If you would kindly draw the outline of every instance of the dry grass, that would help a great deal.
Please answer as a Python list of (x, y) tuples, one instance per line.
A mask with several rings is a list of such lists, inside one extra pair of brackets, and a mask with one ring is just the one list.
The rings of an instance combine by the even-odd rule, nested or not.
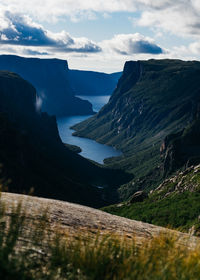
[(73, 236), (61, 231), (57, 228), (52, 232), (46, 211), (40, 220), (27, 219), (26, 213), (20, 203), (12, 207), (12, 211), (7, 215), (5, 210), (7, 206), (0, 200), (0, 279), (9, 280), (31, 280), (35, 279), (62, 280), (123, 280), (171, 280), (175, 279), (182, 280), (199, 280), (200, 270), (200, 248), (188, 249), (184, 246), (178, 245), (176, 237), (172, 235), (168, 236), (161, 234), (149, 241), (144, 241), (142, 245), (138, 246), (137, 240), (133, 238), (129, 239), (121, 236), (98, 233), (94, 235), (79, 233)]

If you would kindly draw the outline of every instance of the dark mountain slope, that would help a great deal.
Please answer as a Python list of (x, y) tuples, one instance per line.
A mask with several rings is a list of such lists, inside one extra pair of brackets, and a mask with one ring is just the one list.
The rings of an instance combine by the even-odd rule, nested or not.
[[(100, 142), (115, 146), (123, 151), (125, 156), (107, 161), (108, 164), (119, 166), (134, 173), (136, 178), (142, 178), (153, 171), (161, 164), (160, 155), (160, 146), (163, 139), (171, 132), (176, 133), (186, 126), (193, 118), (196, 111), (196, 107), (200, 97), (200, 63), (194, 61), (190, 62), (186, 62), (178, 60), (148, 60), (150, 61), (126, 62), (123, 74), (118, 83), (117, 87), (112, 96), (108, 104), (102, 108), (98, 114), (80, 124), (75, 126), (76, 135), (92, 138)], [(137, 184), (135, 179), (134, 182), (128, 185), (128, 196), (138, 188)], [(149, 187), (148, 182), (145, 182), (141, 188)], [(122, 187), (122, 193), (126, 191)]]
[(88, 115), (93, 113), (92, 109), (92, 105), (87, 101), (81, 99), (74, 96), (69, 80), (69, 71), (67, 61), (56, 59), (46, 59), (30, 58), (26, 58), (10, 55), (0, 55), (0, 70), (6, 70), (17, 73), (26, 80), (30, 82), (35, 87), (40, 98), (38, 101), (38, 106), (41, 102), (42, 111), (46, 112), (52, 115), (62, 116), (65, 115), (77, 115), (75, 114), (84, 115)]
[[(55, 117), (50, 117), (45, 113), (38, 113), (35, 108), (36, 93), (35, 88), (15, 74), (1, 71), (0, 74), (0, 163), (3, 163), (2, 176), (6, 179), (11, 179), (12, 181), (9, 185), (9, 190), (17, 192), (28, 191), (33, 188), (36, 195), (40, 196), (65, 200), (98, 207), (111, 201), (108, 197), (109, 190), (114, 186), (126, 181), (131, 177), (123, 172), (102, 168), (83, 158), (66, 148), (61, 141), (58, 132)], [(93, 186), (103, 186), (107, 186), (106, 193)], [(104, 194), (104, 199), (101, 198)]]
[(191, 165), (200, 163), (200, 119), (196, 119), (182, 131), (175, 134), (171, 134), (166, 137), (162, 144), (161, 149), (161, 155), (163, 159), (163, 164), (162, 166), (163, 170), (163, 174), (165, 177), (177, 170), (183, 167), (187, 167)]
[(200, 235), (200, 152), (200, 107), (198, 101), (196, 105), (197, 109), (194, 115), (194, 120), (181, 131), (167, 136), (164, 140), (161, 146), (161, 156), (162, 162), (160, 170), (163, 178), (161, 183), (155, 190), (150, 192), (147, 197), (143, 194), (143, 198), (140, 194), (140, 202), (133, 199), (136, 195), (136, 194), (127, 202), (120, 205), (114, 205), (106, 208), (106, 211), (127, 217), (165, 226), (178, 227), (185, 230), (190, 229), (190, 233)]
[(122, 72), (120, 72), (109, 74), (91, 71), (71, 70), (69, 70), (69, 78), (74, 94), (79, 95), (111, 95), (114, 90), (116, 87), (118, 81), (122, 74)]

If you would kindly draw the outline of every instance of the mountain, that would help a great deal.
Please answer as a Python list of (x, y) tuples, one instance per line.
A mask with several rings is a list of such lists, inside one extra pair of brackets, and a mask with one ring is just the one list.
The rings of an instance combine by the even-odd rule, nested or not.
[[(62, 142), (59, 136), (55, 117), (50, 116), (46, 113), (38, 112), (35, 105), (37, 97), (35, 88), (28, 82), (24, 80), (16, 74), (4, 71), (0, 71), (0, 150), (1, 176), (4, 186), (8, 182), (8, 187), (11, 192), (28, 192), (34, 188), (34, 194), (40, 196), (59, 199), (76, 202), (96, 207), (110, 203), (114, 198), (108, 195), (114, 187), (129, 180), (130, 176), (126, 174), (122, 171), (107, 169), (88, 161), (66, 147)], [(102, 186), (106, 188), (102, 190), (96, 186)]]
[(116, 87), (118, 81), (122, 74), (122, 72), (120, 72), (109, 74), (91, 71), (71, 70), (69, 70), (69, 78), (71, 86), (75, 95), (111, 95), (112, 93)]
[(61, 116), (70, 115), (86, 115), (93, 114), (92, 105), (87, 101), (81, 99), (74, 96), (73, 91), (70, 84), (69, 77), (69, 71), (67, 61), (63, 60), (55, 59), (49, 59), (27, 58), (11, 55), (0, 55), (0, 70), (7, 70), (19, 74), (23, 78), (31, 83), (36, 88), (38, 95), (37, 105), (39, 110), (41, 106), (42, 111), (50, 114), (51, 115)]
[(167, 135), (181, 131), (193, 119), (199, 103), (200, 93), (200, 63), (196, 61), (192, 61), (170, 60), (165, 60), (133, 61), (126, 62), (123, 73), (114, 92), (109, 101), (98, 113), (89, 119), (72, 127), (76, 130), (75, 135), (91, 138), (101, 143), (111, 145), (122, 150), (124, 155), (120, 157), (107, 160), (106, 163), (111, 166), (119, 166), (135, 175), (134, 180), (128, 184), (120, 188), (120, 194), (123, 199), (127, 199), (132, 194), (139, 189), (150, 189), (159, 184), (162, 179), (160, 172), (161, 161), (160, 152), (160, 147), (163, 140)]

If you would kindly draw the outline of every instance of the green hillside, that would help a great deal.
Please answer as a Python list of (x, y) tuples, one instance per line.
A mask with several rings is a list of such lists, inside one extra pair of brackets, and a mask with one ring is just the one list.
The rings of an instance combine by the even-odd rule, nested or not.
[(126, 62), (122, 76), (108, 104), (103, 107), (98, 114), (83, 122), (72, 127), (76, 130), (75, 135), (91, 138), (101, 143), (111, 145), (122, 150), (124, 154), (123, 156), (106, 160), (105, 163), (111, 166), (120, 167), (134, 174), (134, 184), (132, 182), (120, 189), (121, 198), (126, 199), (135, 191), (142, 188), (151, 189), (160, 183), (162, 179), (160, 168), (161, 164), (160, 149), (162, 142), (167, 135), (171, 133), (176, 133), (182, 130), (193, 118), (197, 108), (200, 96), (200, 83), (199, 79), (200, 71), (200, 63), (195, 61), (188, 62), (177, 60), (151, 60), (147, 61), (132, 61)]

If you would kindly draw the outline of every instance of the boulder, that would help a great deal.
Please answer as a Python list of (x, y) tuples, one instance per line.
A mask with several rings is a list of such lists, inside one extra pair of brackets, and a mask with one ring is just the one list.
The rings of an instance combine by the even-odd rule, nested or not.
[(134, 193), (130, 199), (130, 204), (138, 202), (143, 202), (146, 197), (147, 199), (148, 195), (143, 191), (138, 191)]

